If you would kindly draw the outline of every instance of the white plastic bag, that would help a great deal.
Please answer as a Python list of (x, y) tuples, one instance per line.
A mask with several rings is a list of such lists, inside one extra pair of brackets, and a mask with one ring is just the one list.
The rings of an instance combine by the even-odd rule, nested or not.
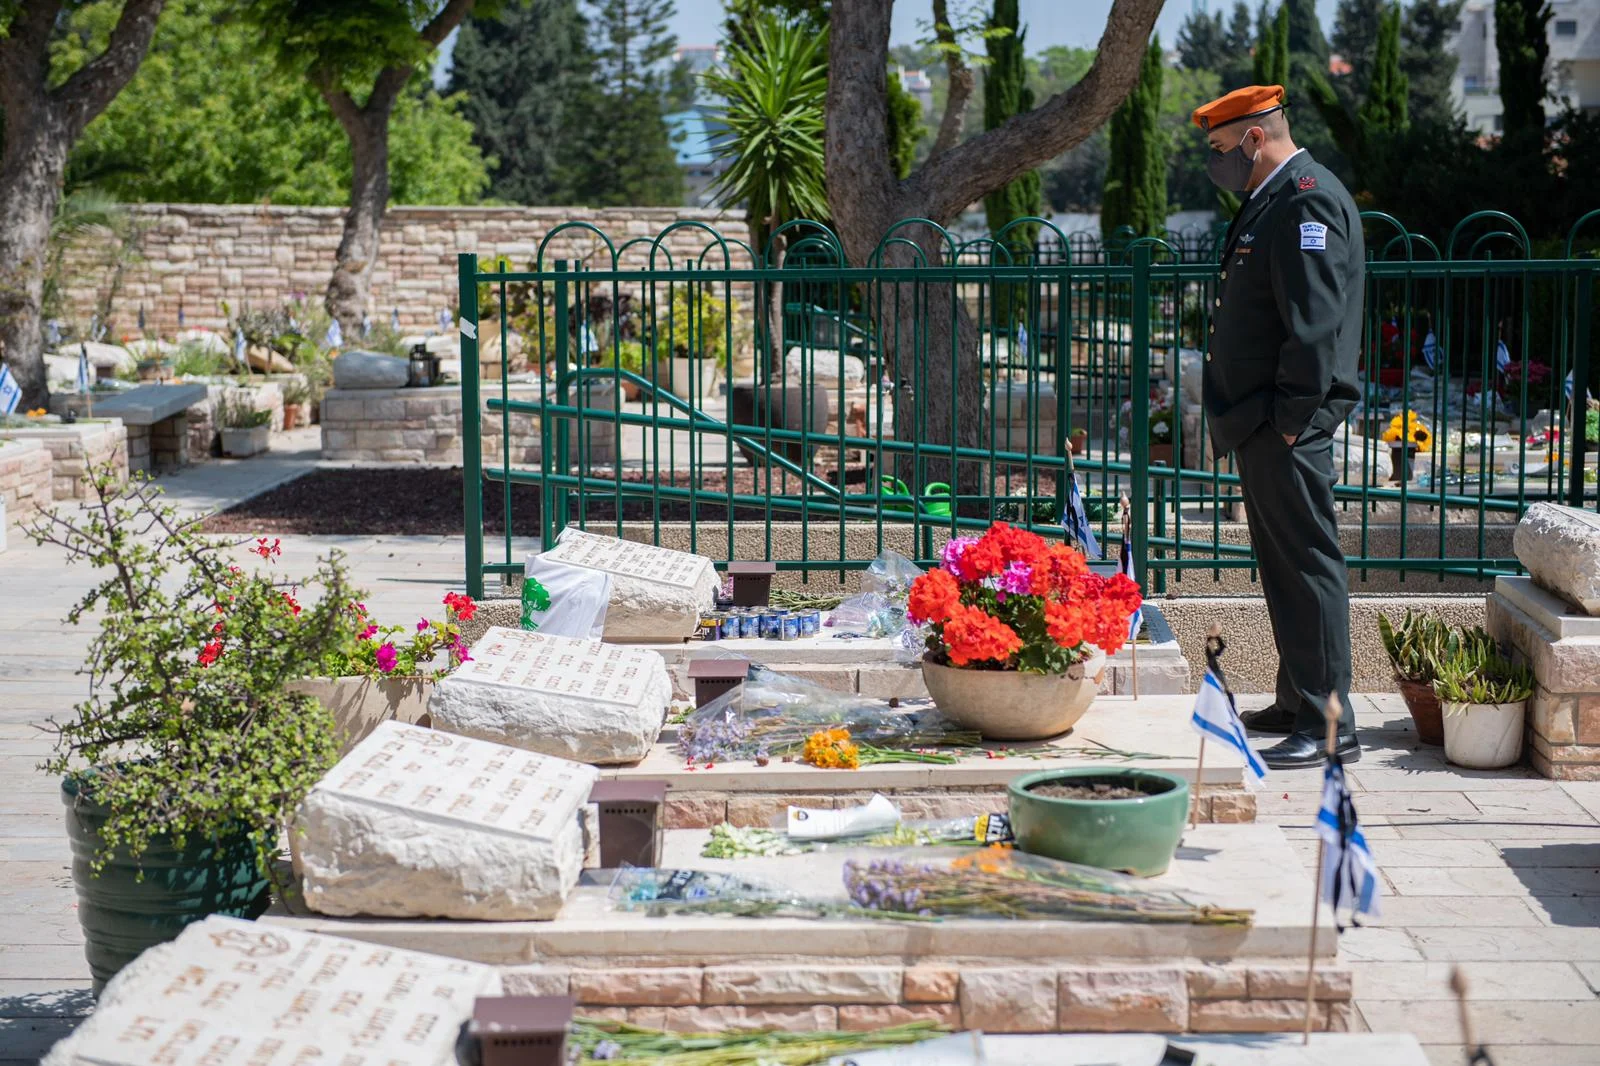
[(608, 572), (573, 566), (533, 553), (526, 556), (522, 596), (521, 628), (551, 635), (580, 639), (601, 639), (611, 592), (611, 576)]

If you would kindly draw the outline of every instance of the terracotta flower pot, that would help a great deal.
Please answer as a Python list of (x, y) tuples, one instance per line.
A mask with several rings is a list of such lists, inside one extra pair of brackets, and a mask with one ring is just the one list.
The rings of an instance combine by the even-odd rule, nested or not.
[(1423, 744), (1440, 745), (1444, 744), (1444, 729), (1440, 704), (1430, 684), (1397, 678), (1396, 681), (1417, 729), (1419, 739)]
[(1071, 668), (1066, 674), (1044, 675), (1018, 672), (953, 668), (923, 659), (923, 678), (934, 703), (961, 726), (979, 731), (988, 740), (1040, 740), (1066, 733), (1086, 713), (1098, 692), (1106, 657), (1097, 651), (1092, 658)]

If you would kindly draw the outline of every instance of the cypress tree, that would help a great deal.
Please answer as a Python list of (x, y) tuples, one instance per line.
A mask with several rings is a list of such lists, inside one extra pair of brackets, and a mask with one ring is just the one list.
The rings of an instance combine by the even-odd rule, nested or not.
[(1360, 112), (1363, 137), (1370, 138), (1375, 134), (1403, 130), (1408, 124), (1408, 79), (1401, 69), (1400, 56), (1400, 32), (1402, 13), (1399, 3), (1395, 3), (1380, 16), (1373, 64), (1366, 97)]
[(1458, 65), (1458, 57), (1449, 43), (1459, 23), (1464, 0), (1412, 0), (1406, 8), (1402, 30), (1402, 68), (1408, 77), (1410, 89), (1408, 112), (1413, 121), (1442, 125), (1456, 119), (1456, 109), (1451, 97), (1450, 87)]
[(576, 0), (533, 0), (506, 6), (493, 17), (471, 17), (462, 25), (454, 52), (448, 92), (466, 94), (461, 111), (474, 126), (474, 141), (487, 157), (493, 157), (490, 196), (513, 203), (537, 205), (569, 202), (573, 195), (562, 153), (580, 131), (573, 127), (570, 108), (593, 62)]
[(1140, 78), (1133, 92), (1112, 117), (1109, 129), (1109, 159), (1101, 213), (1102, 235), (1109, 241), (1121, 226), (1129, 226), (1138, 236), (1158, 236), (1165, 231), (1167, 210), (1165, 136), (1160, 124), (1160, 107), (1163, 72), (1163, 55), (1158, 38), (1152, 40), (1141, 65)]
[(1548, 57), (1547, 25), (1552, 16), (1551, 7), (1543, 0), (1496, 0), (1494, 9), (1497, 51), (1500, 65), (1500, 95), (1503, 113), (1503, 130), (1506, 141), (1542, 137), (1545, 126), (1544, 100), (1548, 94), (1546, 68)]
[[(988, 23), (990, 30), (1006, 30), (1010, 32), (990, 37), (987, 48), (990, 64), (985, 71), (983, 82), (984, 129), (997, 129), (1013, 116), (1033, 109), (1033, 95), (1027, 84), (1027, 71), (1024, 53), (1025, 30), (1019, 25), (1018, 0), (996, 0)], [(1015, 219), (1039, 214), (1041, 207), (1041, 180), (1037, 171), (1030, 171), (985, 198), (986, 219), (991, 233), (997, 233)], [(1005, 243), (1015, 261), (1026, 261), (1031, 257), (1038, 229), (1037, 223), (1014, 227), (1008, 234)], [(1006, 307), (996, 307), (997, 315), (1005, 313)]]
[(1289, 10), (1287, 5), (1281, 5), (1274, 20), (1263, 22), (1256, 49), (1254, 68), (1254, 82), (1258, 85), (1281, 85), (1287, 87), (1289, 82), (1290, 51), (1289, 44)]

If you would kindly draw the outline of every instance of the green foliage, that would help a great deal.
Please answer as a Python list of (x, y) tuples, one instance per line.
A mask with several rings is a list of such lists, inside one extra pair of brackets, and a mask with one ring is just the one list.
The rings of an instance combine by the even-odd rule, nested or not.
[(1280, 40), (1280, 45), (1286, 40), (1288, 54), (1310, 56), (1325, 70), (1330, 50), (1316, 9), (1316, 0), (1284, 0), (1280, 12), (1280, 19), (1287, 17), (1288, 26), (1287, 37)]
[[(224, 0), (178, 0), (167, 5), (141, 69), (101, 116), (90, 124), (69, 158), (68, 188), (90, 183), (125, 201), (314, 204), (338, 204), (348, 198), (352, 171), (350, 149), (341, 128), (308, 81), (277, 66), (252, 27), (231, 16), (235, 6)], [(417, 77), (400, 98), (391, 121), (391, 197), (395, 203), (475, 203), (489, 183), (482, 154), (476, 146), (459, 97), (441, 97)], [(53, 67), (60, 72), (75, 69), (103, 47), (122, 5), (114, 0), (96, 0), (75, 9), (68, 18), (69, 30), (53, 46)]]
[(236, 365), (230, 354), (209, 349), (204, 344), (186, 342), (180, 345), (173, 367), (174, 374), (179, 377), (202, 377), (225, 376), (234, 373)]
[(571, 181), (575, 200), (589, 206), (644, 205), (676, 205), (682, 198), (682, 176), (664, 117), (665, 77), (661, 70), (677, 43), (666, 27), (675, 10), (671, 0), (597, 0), (591, 21), (591, 49), (595, 60), (592, 80), (576, 94), (567, 136), (571, 138), (572, 161)]
[[(123, 484), (110, 464), (92, 469), (95, 502), (82, 511), (63, 508), (41, 514), (27, 531), (36, 543), (62, 547), (69, 563), (89, 564), (100, 579), (66, 617), (73, 625), (93, 617), (100, 629), (90, 642), (86, 666), (90, 693), (67, 722), (52, 722), (57, 751), (41, 768), (51, 774), (83, 774), (94, 799), (110, 807), (96, 870), (116, 851), (138, 859), (155, 839), (208, 840), (243, 830), (255, 843), (260, 866), (268, 876), (282, 830), (303, 795), (336, 761), (338, 748), (333, 719), (314, 699), (285, 690), (331, 649), (348, 645), (355, 637), (349, 605), (356, 597), (337, 553), (321, 561), (314, 577), (292, 584), (273, 579), (266, 562), (253, 572), (231, 567), (230, 545), (203, 537), (139, 475)], [(295, 600), (314, 589), (321, 592), (316, 604), (302, 608)], [(259, 541), (268, 561), (276, 548)]]
[(1178, 31), (1176, 42), (1180, 68), (1190, 70), (1219, 71), (1231, 60), (1223, 11), (1209, 13), (1197, 7), (1191, 9)]
[(1217, 189), (1207, 177), (1205, 165), (1210, 146), (1192, 125), (1191, 115), (1196, 108), (1222, 94), (1223, 90), (1219, 75), (1211, 70), (1169, 68), (1163, 71), (1159, 122), (1165, 145), (1168, 210), (1215, 210)]
[(1340, 0), (1335, 12), (1333, 33), (1331, 39), (1332, 50), (1338, 53), (1351, 67), (1351, 71), (1338, 79), (1339, 96), (1349, 106), (1365, 96), (1374, 68), (1382, 22), (1392, 0)]
[(1458, 65), (1458, 58), (1452, 42), (1465, 0), (1410, 0), (1405, 9), (1402, 37), (1401, 65), (1409, 81), (1408, 113), (1413, 121), (1426, 121), (1438, 126), (1453, 122), (1457, 116), (1451, 93), (1451, 84)]
[(1288, 5), (1279, 6), (1276, 17), (1261, 25), (1255, 53), (1253, 75), (1255, 85), (1289, 85), (1290, 47), (1290, 15)]
[(1432, 683), (1443, 663), (1480, 659), (1495, 652), (1495, 642), (1479, 627), (1453, 627), (1436, 616), (1408, 610), (1397, 627), (1382, 611), (1378, 617), (1378, 626), (1382, 642), (1397, 677), (1401, 680), (1425, 684)]
[(1500, 654), (1494, 642), (1486, 638), (1481, 641), (1465, 642), (1457, 653), (1439, 662), (1433, 684), (1435, 694), (1441, 703), (1494, 705), (1518, 703), (1531, 698), (1534, 690), (1534, 680), (1531, 670), (1525, 665), (1514, 664)]
[[(1035, 96), (1029, 85), (1025, 49), (1026, 32), (1019, 23), (1017, 0), (995, 0), (986, 35), (989, 62), (983, 77), (983, 123), (986, 130), (998, 128), (1015, 116), (1032, 110)], [(1031, 262), (1039, 228), (1037, 222), (1011, 226), (1018, 219), (1040, 215), (1042, 178), (1035, 169), (990, 193), (984, 200), (986, 219), (991, 235), (1006, 231), (1003, 241), (1011, 262)], [(1026, 314), (1027, 286), (1004, 284), (994, 287), (994, 322), (1008, 329), (1015, 320)]]
[[(349, 92), (361, 99), (379, 73), (391, 67), (420, 67), (430, 58), (433, 48), (419, 32), (444, 7), (444, 0), (342, 0), (332, 3), (327, 0), (253, 0), (247, 7), (249, 18), (261, 29), (263, 37), (285, 71), (307, 75), (314, 84), (326, 84)], [(479, 3), (480, 13), (490, 5)]]
[[(646, 319), (646, 335), (653, 339), (653, 347), (658, 364), (670, 358), (713, 358), (721, 368), (728, 366), (730, 306), (737, 319), (737, 302), (723, 300), (711, 295), (708, 288), (679, 284), (673, 286), (670, 301), (655, 306), (653, 320)], [(741, 339), (735, 325), (733, 341), (736, 347)]]
[(1408, 80), (1400, 66), (1400, 35), (1402, 12), (1397, 1), (1381, 15), (1367, 94), (1360, 111), (1360, 123), (1364, 133), (1368, 135), (1375, 131), (1394, 131), (1408, 126)]
[(1110, 120), (1109, 159), (1101, 215), (1102, 233), (1108, 238), (1124, 225), (1140, 236), (1164, 234), (1167, 214), (1166, 193), (1167, 167), (1165, 137), (1159, 123), (1163, 73), (1163, 55), (1158, 37), (1151, 42), (1141, 65), (1139, 83)]
[(1516, 142), (1530, 142), (1542, 139), (1546, 124), (1543, 104), (1548, 95), (1547, 66), (1549, 50), (1547, 33), (1552, 11), (1546, 0), (1494, 0), (1496, 46), (1499, 62), (1499, 91), (1502, 104), (1504, 139)]
[(772, 230), (797, 218), (823, 219), (828, 215), (823, 148), (824, 106), (827, 89), (827, 33), (804, 22), (771, 12), (759, 12), (748, 22), (744, 41), (729, 40), (724, 69), (706, 74), (707, 87), (728, 101), (721, 116), (731, 135), (718, 151), (729, 163), (716, 188), (727, 199), (745, 204), (755, 249), (764, 252)]
[[(92, 187), (77, 187), (63, 196), (51, 223), (44, 270), (41, 319), (66, 319), (69, 315), (65, 293), (67, 287), (86, 273), (99, 291), (95, 316), (110, 329), (114, 327), (111, 316), (115, 295), (125, 270), (140, 260), (142, 232), (134, 217), (110, 194)], [(73, 262), (80, 273), (68, 274), (68, 254), (73, 252)]]
[[(889, 154), (896, 176), (903, 179), (909, 176), (914, 166), (917, 148), (924, 133), (922, 105), (901, 83), (896, 71), (890, 70), (886, 72), (888, 104), (886, 117), (888, 130)], [(826, 81), (825, 58), (824, 58), (824, 93)]]
[(235, 389), (225, 394), (218, 404), (217, 421), (222, 428), (235, 429), (253, 428), (270, 424), (272, 411), (256, 408), (256, 389)]
[(497, 200), (534, 205), (571, 203), (572, 163), (567, 159), (572, 138), (594, 133), (575, 128), (572, 113), (575, 95), (586, 85), (593, 60), (576, 0), (528, 0), (508, 7), (495, 18), (476, 16), (463, 23), (452, 57), (450, 91), (464, 95), (460, 111), (472, 124), (474, 142), (483, 154), (492, 158), (490, 195)]

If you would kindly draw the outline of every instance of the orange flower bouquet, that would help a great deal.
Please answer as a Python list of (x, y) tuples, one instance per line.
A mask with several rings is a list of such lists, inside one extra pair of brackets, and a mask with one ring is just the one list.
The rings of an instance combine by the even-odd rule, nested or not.
[(1111, 656), (1127, 641), (1131, 617), (1143, 601), (1138, 584), (1122, 573), (1108, 578), (1092, 573), (1083, 554), (1061, 543), (1052, 544), (1033, 533), (996, 522), (982, 537), (958, 537), (945, 545), (940, 566), (925, 573), (911, 587), (907, 613), (914, 622), (928, 626), (927, 659), (939, 665), (967, 669), (1058, 675), (1093, 656), (1096, 648)]

